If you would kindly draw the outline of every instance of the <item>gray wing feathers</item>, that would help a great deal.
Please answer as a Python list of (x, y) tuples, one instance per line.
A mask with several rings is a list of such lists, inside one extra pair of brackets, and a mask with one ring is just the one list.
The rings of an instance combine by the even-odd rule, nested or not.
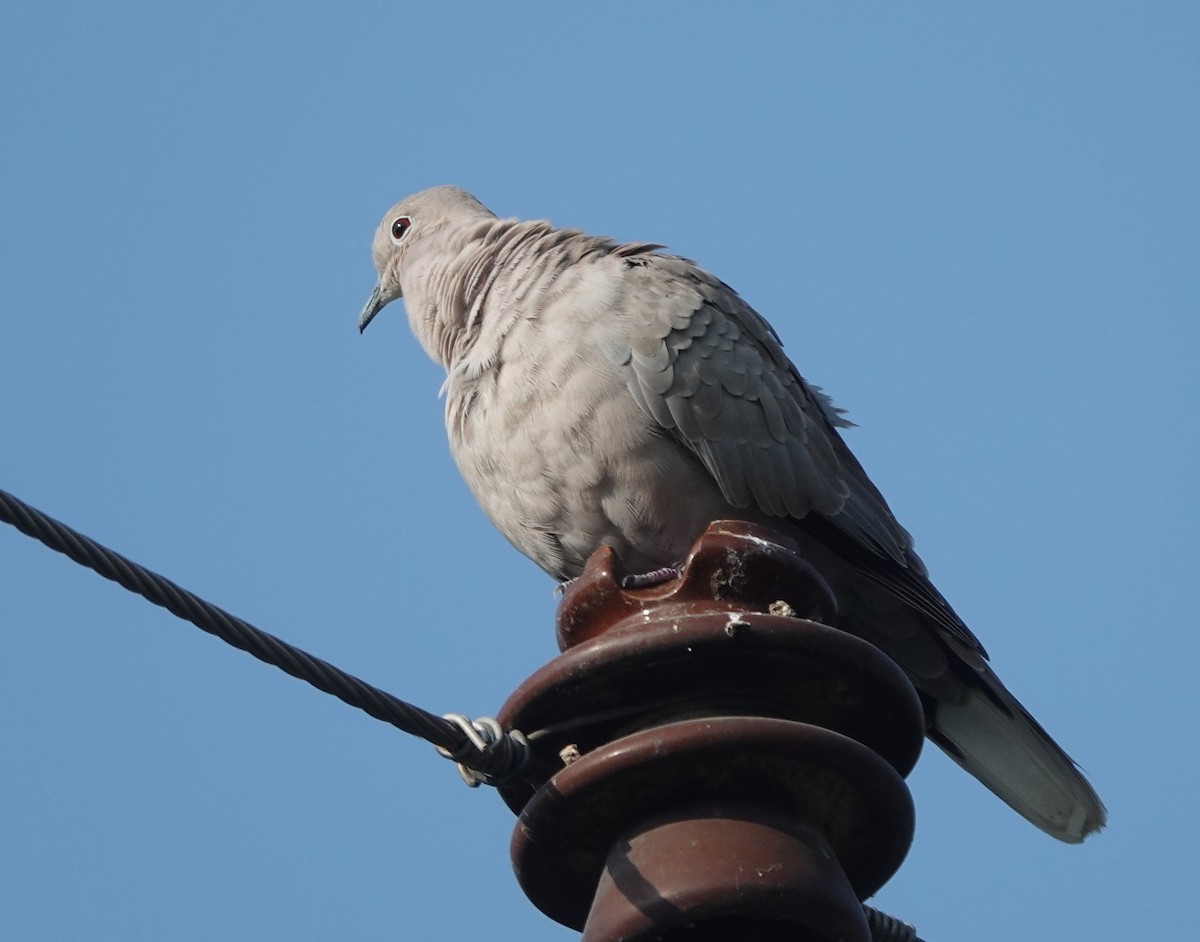
[[(674, 430), (714, 474), (731, 505), (745, 507), (754, 501), (769, 512), (805, 514), (814, 506), (836, 513), (846, 498), (844, 487), (830, 462), (820, 471), (804, 455), (813, 423), (804, 413), (789, 376), (781, 383), (775, 365), (744, 337), (738, 320), (723, 309), (698, 280), (682, 278), (659, 265), (660, 257), (640, 269), (634, 296), (627, 299), (630, 325), (627, 381), (636, 400), (664, 428)], [(808, 480), (790, 481), (794, 468), (810, 466)], [(649, 291), (647, 282), (657, 282), (658, 291)], [(658, 296), (648, 305), (650, 292)]]
[(640, 407), (664, 428), (675, 432), (707, 466), (731, 504), (742, 508), (754, 504), (773, 516), (802, 518), (814, 511), (837, 520), (856, 538), (903, 565), (909, 565), (909, 540), (838, 437), (834, 425), (849, 425), (825, 393), (807, 384), (790, 365), (772, 328), (729, 287), (679, 257), (656, 255), (642, 257), (626, 282), (631, 286), (623, 300), (624, 335), (605, 344), (610, 360), (628, 368), (627, 385)]
[(622, 278), (623, 294), (616, 306), (621, 327), (605, 340), (604, 349), (611, 361), (625, 369), (626, 385), (640, 408), (692, 450), (716, 480), (730, 506), (742, 508), (754, 507), (771, 516), (800, 520), (863, 577), (926, 616), (970, 664), (982, 665), (984, 649), (927, 580), (925, 566), (912, 550), (911, 541), (834, 427), (850, 425), (824, 392), (808, 384), (793, 368), (772, 328), (729, 287), (682, 258), (648, 254)]
[(912, 541), (834, 427), (850, 425), (829, 397), (799, 376), (769, 324), (730, 288), (682, 258), (656, 255), (642, 258), (626, 282), (630, 286), (618, 308), (623, 319), (623, 335), (606, 341), (605, 350), (614, 363), (626, 367), (626, 384), (639, 407), (691, 449), (713, 475), (729, 503), (739, 509), (755, 506), (769, 516), (808, 520), (863, 576), (931, 619), (974, 665), (985, 655), (981, 645), (926, 579), (924, 565), (912, 550)]

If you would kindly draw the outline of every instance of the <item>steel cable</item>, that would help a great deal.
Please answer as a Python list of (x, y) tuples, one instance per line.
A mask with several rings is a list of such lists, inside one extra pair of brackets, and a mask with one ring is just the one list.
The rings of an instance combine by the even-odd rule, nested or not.
[(521, 734), (508, 734), (481, 751), (459, 724), (430, 713), (377, 688), (227, 612), (41, 512), (0, 489), (0, 519), (43, 544), (228, 643), (405, 732), (420, 737), (437, 746), (456, 761), (482, 775), (484, 780), (495, 784), (514, 772), (524, 761), (526, 750)]

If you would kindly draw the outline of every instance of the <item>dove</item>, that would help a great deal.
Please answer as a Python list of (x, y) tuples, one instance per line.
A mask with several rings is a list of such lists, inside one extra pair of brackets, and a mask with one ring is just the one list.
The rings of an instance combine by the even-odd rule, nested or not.
[(403, 297), (412, 331), (430, 357), (444, 368), (445, 421), (454, 461), (485, 514), (514, 547), (559, 581), (575, 578), (596, 548), (610, 545), (633, 573), (675, 567), (713, 519), (742, 519), (771, 526), (797, 543), (800, 553), (822, 573), (838, 597), (843, 628), (877, 645), (906, 671), (923, 701), (929, 739), (1026, 819), (1061, 841), (1076, 843), (1105, 824), (1105, 807), (1078, 768), (994, 674), (983, 646), (932, 584), (911, 540), (838, 432), (851, 424), (821, 388), (807, 381), (789, 360), (774, 329), (726, 283), (655, 243), (624, 243), (537, 221), (500, 219), (465, 190), (445, 185), (418, 192), (390, 208), (375, 233), (372, 249), (378, 280), (358, 320), (362, 331), (388, 303)]

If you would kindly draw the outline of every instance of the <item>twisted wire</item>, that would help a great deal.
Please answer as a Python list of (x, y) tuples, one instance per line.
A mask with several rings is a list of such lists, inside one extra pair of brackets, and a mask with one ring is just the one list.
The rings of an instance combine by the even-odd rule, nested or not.
[(515, 772), (528, 752), (523, 742), (506, 736), (482, 749), (456, 724), (408, 703), (252, 625), (46, 515), (7, 492), (0, 490), (0, 519), (43, 544), (220, 639), (346, 703), (409, 734), (418, 736), (441, 748), (493, 785)]
[(922, 942), (913, 926), (893, 916), (875, 908), (864, 904), (863, 909), (871, 932), (872, 942)]

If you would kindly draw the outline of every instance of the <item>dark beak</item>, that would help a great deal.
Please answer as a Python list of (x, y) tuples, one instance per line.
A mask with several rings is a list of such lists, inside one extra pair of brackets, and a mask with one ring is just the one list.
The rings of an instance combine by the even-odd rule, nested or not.
[(385, 298), (381, 284), (377, 282), (367, 302), (360, 313), (358, 321), (358, 327), (361, 333), (381, 309), (387, 304), (389, 299)]

